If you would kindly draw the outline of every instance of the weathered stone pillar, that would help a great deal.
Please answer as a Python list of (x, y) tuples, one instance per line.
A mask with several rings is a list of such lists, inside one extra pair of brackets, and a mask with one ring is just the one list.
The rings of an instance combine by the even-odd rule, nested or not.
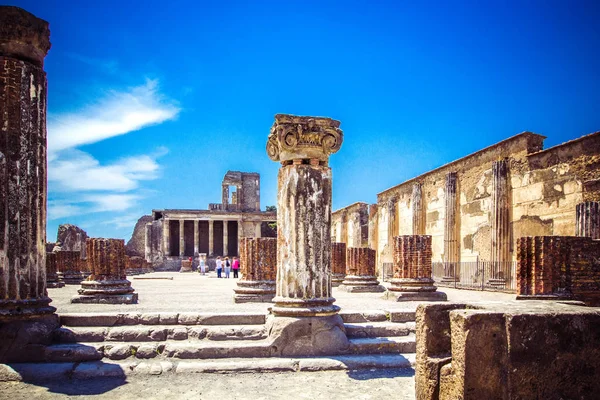
[(422, 188), (420, 183), (413, 184), (412, 197), (412, 208), (413, 216), (412, 227), (413, 235), (425, 235), (425, 215), (423, 198), (422, 193)]
[(151, 262), (152, 258), (152, 223), (147, 223), (145, 227), (145, 257), (146, 261)]
[(229, 221), (225, 220), (223, 222), (223, 256), (228, 256), (228, 222)]
[(492, 167), (492, 201), (491, 232), (491, 276), (489, 277), (488, 284), (499, 287), (503, 287), (506, 282), (506, 277), (502, 275), (507, 269), (505, 264), (511, 261), (510, 249), (511, 245), (510, 224), (510, 212), (511, 202), (509, 196), (510, 185), (508, 173), (509, 168), (508, 159), (493, 162)]
[(348, 214), (347, 210), (343, 210), (342, 212), (341, 221), (341, 237), (340, 241), (345, 244), (348, 245)]
[(335, 300), (331, 294), (331, 199), (332, 177), (328, 162), (329, 155), (339, 150), (343, 137), (338, 121), (327, 118), (302, 117), (277, 114), (267, 142), (267, 152), (270, 158), (282, 164), (278, 175), (277, 240), (278, 246), (276, 295), (272, 312), (274, 317), (269, 320), (269, 331), (275, 355), (314, 354), (335, 354), (349, 347), (342, 319), (338, 314), (339, 307), (333, 304)]
[(166, 257), (171, 256), (170, 235), (170, 219), (168, 218), (164, 218), (163, 221), (163, 236), (164, 256)]
[(376, 251), (368, 248), (351, 248), (347, 248), (346, 257), (346, 276), (339, 288), (341, 290), (349, 292), (384, 292), (385, 288), (380, 284), (375, 274), (375, 257)]
[(236, 255), (239, 256), (241, 255), (241, 241), (244, 236), (243, 233), (243, 222), (241, 219), (237, 221), (237, 244)]
[(589, 237), (596, 240), (600, 239), (600, 202), (589, 201), (578, 204), (576, 207), (576, 236), (585, 237)]
[(214, 233), (213, 226), (214, 222), (213, 220), (209, 220), (208, 222), (209, 228), (208, 232), (209, 234), (209, 248), (208, 255), (209, 257), (213, 255), (214, 255)]
[(255, 225), (255, 238), (259, 238), (262, 237), (262, 233), (261, 222), (257, 222)]
[(194, 225), (194, 257), (196, 257), (199, 253), (199, 220), (195, 220), (193, 221)]
[(61, 276), (59, 276), (57, 266), (56, 253), (46, 253), (46, 274), (47, 278), (46, 280), (48, 288), (60, 288), (66, 286)]
[(242, 238), (240, 242), (240, 270), (241, 276), (237, 283), (237, 288), (233, 290), (235, 291), (234, 300), (236, 303), (249, 302), (271, 302), (275, 294), (275, 283), (277, 268), (277, 240), (274, 238)]
[(80, 251), (66, 251), (63, 250), (53, 253), (56, 254), (56, 262), (58, 271), (59, 274), (66, 284), (79, 285), (84, 278), (82, 275), (82, 266), (85, 261), (81, 260), (80, 255)]
[(443, 280), (447, 282), (459, 281), (459, 247), (458, 236), (457, 213), (457, 173), (451, 172), (446, 175), (445, 194), (445, 214), (444, 237), (444, 275)]
[(388, 200), (387, 204), (388, 214), (388, 230), (387, 234), (388, 238), (387, 242), (391, 253), (392, 252), (393, 242), (393, 237), (398, 233), (397, 220), (396, 204), (397, 198), (393, 197)]
[(346, 275), (346, 243), (336, 242), (331, 243), (331, 261), (332, 279), (331, 277), (332, 286), (336, 287), (340, 285), (343, 281)]
[(181, 219), (179, 219), (179, 256), (182, 257), (185, 255), (185, 235), (184, 226), (185, 220)]
[(229, 188), (228, 184), (223, 184), (222, 187), (222, 203), (223, 211), (227, 211), (229, 207), (228, 208), (229, 200)]
[(124, 240), (118, 239), (88, 238), (86, 242), (87, 250), (88, 263), (91, 269), (91, 274), (87, 280), (83, 281), (77, 295), (70, 299), (72, 303), (122, 304), (130, 304), (137, 303), (138, 297), (125, 275), (125, 251)]
[(400, 301), (443, 301), (447, 300), (446, 294), (441, 292), (437, 292), (437, 288), (433, 285), (432, 272), (432, 240), (430, 235), (406, 235), (404, 236), (398, 236), (394, 238), (394, 255), (393, 278), (391, 281), (391, 285), (386, 293), (385, 298)]
[(51, 333), (59, 324), (46, 289), (46, 201), (47, 197), (46, 150), (46, 110), (47, 88), (46, 77), (43, 67), (44, 58), (50, 47), (48, 23), (17, 7), (0, 6), (0, 363), (36, 361), (43, 360), (43, 345), (51, 341)]

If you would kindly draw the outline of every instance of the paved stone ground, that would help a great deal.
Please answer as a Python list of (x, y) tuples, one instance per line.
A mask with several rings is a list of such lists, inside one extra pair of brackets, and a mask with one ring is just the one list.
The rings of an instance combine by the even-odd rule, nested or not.
[(237, 374), (219, 375), (215, 374), (185, 375), (173, 377), (154, 376), (129, 378), (125, 381), (118, 379), (97, 379), (85, 381), (55, 382), (45, 384), (7, 383), (0, 382), (0, 398), (13, 400), (38, 399), (62, 399), (66, 398), (93, 399), (218, 399), (222, 400), (237, 399), (251, 400), (260, 399), (342, 399), (387, 399), (406, 400), (415, 398), (414, 385), (414, 378), (411, 371), (403, 370), (379, 370), (377, 371), (340, 371), (289, 373)]
[[(117, 379), (98, 379), (82, 381), (54, 382), (43, 384), (0, 382), (0, 399), (58, 399), (67, 398), (88, 399), (219, 399), (278, 399), (282, 398), (305, 399), (415, 399), (413, 370), (372, 370), (368, 371), (341, 371), (278, 373), (188, 374), (165, 376), (133, 376)], [(49, 294), (59, 314), (64, 313), (125, 311), (148, 312), (152, 311), (239, 312), (267, 312), (269, 304), (252, 303), (234, 304), (233, 297), (234, 279), (217, 279), (213, 272), (207, 276), (191, 273), (162, 272), (143, 275), (139, 277), (172, 277), (172, 280), (140, 280), (129, 277), (139, 296), (139, 303), (135, 305), (70, 304), (69, 300), (76, 293), (79, 286), (69, 285), (59, 289), (49, 289)], [(336, 304), (346, 311), (414, 309), (418, 302), (396, 302), (382, 299), (382, 293), (347, 293), (334, 288), (333, 293), (337, 300)], [(502, 301), (513, 300), (515, 296), (510, 294), (450, 289), (442, 288), (450, 301)]]
[[(68, 285), (59, 289), (48, 289), (49, 295), (53, 300), (52, 305), (57, 308), (57, 313), (102, 312), (112, 311), (117, 312), (129, 311), (144, 312), (175, 311), (214, 312), (267, 312), (270, 303), (245, 303), (237, 304), (233, 302), (233, 290), (236, 286), (236, 279), (217, 279), (214, 273), (205, 276), (195, 273), (159, 272), (137, 276), (143, 278), (172, 277), (172, 280), (153, 280), (129, 278), (139, 297), (138, 304), (130, 305), (70, 304), (69, 299), (77, 293), (78, 285)], [(397, 302), (382, 299), (382, 293), (348, 293), (333, 288), (333, 294), (342, 310), (354, 311), (367, 310), (376, 310), (415, 309), (419, 302)], [(445, 288), (439, 288), (447, 294), (449, 301), (501, 301), (514, 300), (516, 295), (497, 292), (474, 291)]]

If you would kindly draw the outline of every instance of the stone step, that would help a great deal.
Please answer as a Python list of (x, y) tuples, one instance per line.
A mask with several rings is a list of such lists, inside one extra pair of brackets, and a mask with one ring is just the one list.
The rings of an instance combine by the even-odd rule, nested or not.
[(93, 379), (111, 377), (209, 373), (276, 372), (306, 372), (336, 370), (387, 369), (406, 369), (408, 374), (413, 373), (412, 367), (415, 363), (415, 354), (399, 354), (389, 355), (353, 355), (329, 357), (287, 358), (266, 358), (262, 359), (250, 358), (214, 359), (188, 361), (178, 360), (145, 360), (70, 362), (0, 364), (0, 382), (18, 381), (35, 382), (60, 381), (72, 379)]
[[(158, 342), (101, 342), (58, 344), (47, 346), (45, 350), (45, 359), (49, 362), (80, 362), (107, 359), (113, 360), (136, 359), (211, 359), (240, 357), (245, 358), (266, 358), (271, 357), (272, 348), (270, 339), (242, 341), (238, 340), (210, 341), (200, 340), (169, 340)], [(415, 343), (415, 337), (412, 333), (405, 336), (366, 338), (351, 338), (348, 354), (385, 354), (414, 353), (416, 348)]]
[(129, 325), (131, 326), (91, 327), (80, 327), (76, 326), (62, 327), (54, 331), (54, 339), (56, 343), (99, 342), (111, 341), (116, 342), (157, 342), (169, 340), (258, 340), (267, 338), (265, 325), (194, 325), (190, 326), (180, 325)]
[(195, 313), (191, 312), (173, 313), (166, 312), (162, 313), (82, 313), (60, 314), (60, 322), (62, 326), (97, 327), (107, 327), (127, 325), (240, 325), (257, 325), (264, 324), (266, 320), (266, 314), (260, 313)]
[(416, 353), (416, 344), (415, 333), (410, 334), (405, 336), (389, 337), (363, 338), (354, 338), (350, 339), (350, 347), (349, 352), (353, 354), (381, 354)]
[(376, 310), (362, 311), (344, 310), (339, 313), (345, 323), (355, 323), (378, 322), (383, 322), (388, 321), (401, 323), (415, 321), (415, 310), (405, 309), (401, 309), (397, 310)]
[(394, 323), (385, 321), (387, 322), (348, 323), (345, 324), (346, 332), (348, 338), (365, 338), (382, 337), (405, 336), (415, 332), (415, 322)]

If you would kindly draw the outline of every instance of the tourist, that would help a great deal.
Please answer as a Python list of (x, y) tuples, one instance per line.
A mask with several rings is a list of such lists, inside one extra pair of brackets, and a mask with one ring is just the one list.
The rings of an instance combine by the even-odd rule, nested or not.
[(216, 264), (217, 278), (221, 278), (223, 263), (220, 256), (218, 256), (216, 260)]
[(206, 265), (205, 261), (203, 257), (200, 257), (199, 262), (199, 272), (203, 275), (205, 275), (206, 269)]
[(230, 278), (230, 275), (231, 265), (228, 257), (225, 257), (225, 278)]
[(240, 265), (239, 259), (236, 257), (234, 257), (232, 267), (234, 276), (232, 277), (237, 278), (238, 278), (238, 274)]

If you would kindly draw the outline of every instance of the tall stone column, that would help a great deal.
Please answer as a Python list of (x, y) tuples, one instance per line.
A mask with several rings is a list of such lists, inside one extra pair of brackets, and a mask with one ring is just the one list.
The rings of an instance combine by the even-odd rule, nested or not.
[(270, 319), (269, 335), (274, 341), (274, 353), (280, 355), (309, 354), (336, 354), (349, 346), (344, 326), (331, 293), (331, 215), (332, 175), (328, 163), (329, 154), (339, 151), (344, 137), (339, 127), (340, 122), (327, 118), (305, 117), (277, 114), (267, 142), (267, 152), (270, 158), (282, 164), (278, 174), (277, 241), (277, 276), (275, 304), (272, 309), (274, 317)]
[(249, 302), (271, 302), (275, 294), (275, 283), (277, 267), (277, 240), (274, 238), (242, 238), (240, 244), (240, 270), (241, 276), (237, 283), (237, 288), (233, 290), (235, 291), (234, 300), (236, 303)]
[(171, 256), (170, 235), (170, 219), (168, 218), (164, 218), (163, 223), (163, 239), (164, 255), (165, 257), (170, 256)]
[(0, 11), (0, 343), (0, 362), (10, 357), (12, 345), (19, 342), (20, 338), (10, 337), (17, 332), (9, 330), (20, 324), (25, 330), (28, 323), (39, 317), (46, 321), (58, 321), (54, 315), (50, 319), (41, 317), (54, 313), (55, 308), (50, 306), (46, 288), (46, 175), (46, 108), (47, 88), (46, 75), (43, 69), (44, 58), (50, 48), (48, 23), (17, 7), (1, 6)]
[(346, 276), (339, 288), (341, 290), (349, 292), (384, 292), (386, 288), (380, 285), (375, 274), (375, 257), (376, 251), (368, 248), (355, 248), (349, 247), (346, 253)]
[(196, 257), (199, 253), (199, 220), (194, 220), (194, 257)]
[(81, 289), (78, 290), (79, 295), (74, 296), (71, 300), (72, 303), (120, 304), (132, 304), (137, 303), (138, 297), (131, 285), (130, 281), (127, 280), (125, 271), (126, 267), (125, 248), (124, 240), (118, 239), (90, 238), (86, 240), (88, 264), (91, 270), (91, 274), (86, 281), (81, 282)]
[(441, 292), (437, 292), (437, 288), (433, 285), (432, 272), (432, 238), (428, 235), (406, 235), (394, 237), (393, 279), (391, 281), (391, 285), (386, 293), (385, 298), (400, 301), (443, 301), (447, 300), (446, 294)]
[(145, 259), (148, 263), (152, 261), (152, 223), (147, 223), (145, 227)]
[(585, 237), (589, 237), (596, 240), (600, 239), (600, 202), (589, 201), (578, 204), (576, 207), (576, 236)]
[(412, 206), (413, 218), (412, 225), (413, 235), (425, 235), (425, 217), (424, 204), (422, 196), (422, 188), (420, 183), (413, 184), (412, 197)]
[(343, 281), (346, 275), (346, 243), (336, 242), (331, 243), (331, 254), (332, 286), (336, 287), (340, 285)]
[(184, 226), (185, 220), (181, 219), (179, 219), (179, 256), (182, 257), (185, 255), (185, 235)]
[(492, 201), (491, 232), (491, 274), (488, 284), (501, 287), (505, 285), (505, 278), (502, 271), (506, 271), (505, 264), (511, 261), (510, 249), (511, 245), (510, 224), (510, 201), (509, 194), (510, 186), (508, 173), (509, 167), (507, 159), (493, 162), (492, 167)]
[(443, 281), (453, 282), (459, 279), (459, 250), (457, 216), (457, 173), (451, 172), (446, 175), (445, 194), (445, 214), (444, 237), (444, 274)]
[(209, 246), (208, 255), (209, 257), (213, 255), (214, 255), (214, 232), (213, 228), (214, 222), (213, 220), (209, 220), (208, 223), (209, 227), (208, 231), (209, 239)]
[(223, 254), (224, 256), (228, 256), (228, 222), (229, 221), (225, 220), (223, 222)]

